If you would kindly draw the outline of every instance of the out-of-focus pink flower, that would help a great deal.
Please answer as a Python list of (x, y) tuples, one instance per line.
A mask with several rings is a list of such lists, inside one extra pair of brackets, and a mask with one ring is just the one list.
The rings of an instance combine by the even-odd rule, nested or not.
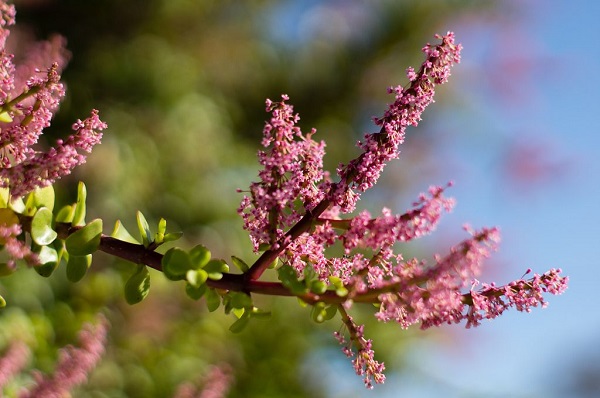
[(75, 387), (85, 382), (88, 378), (90, 373), (98, 363), (104, 353), (108, 328), (108, 320), (103, 316), (99, 316), (96, 325), (86, 324), (79, 333), (79, 347), (67, 346), (60, 350), (58, 363), (53, 373), (46, 375), (35, 373), (36, 385), (27, 391), (21, 394), (19, 398), (53, 398), (67, 396), (68, 392)]

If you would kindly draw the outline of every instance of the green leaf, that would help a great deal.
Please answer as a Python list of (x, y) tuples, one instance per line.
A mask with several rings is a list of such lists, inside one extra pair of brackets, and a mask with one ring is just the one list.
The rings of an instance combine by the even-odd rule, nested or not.
[(8, 207), (12, 209), (16, 212), (22, 214), (24, 213), (26, 208), (22, 198), (20, 197), (18, 198), (10, 200), (9, 205)]
[(208, 288), (206, 284), (201, 284), (200, 286), (196, 287), (190, 284), (191, 283), (186, 283), (186, 294), (191, 298), (195, 300), (199, 300), (206, 292)]
[(241, 259), (235, 256), (231, 256), (232, 261), (234, 265), (244, 273), (248, 271), (250, 267), (248, 267), (250, 266)]
[(148, 295), (150, 287), (150, 273), (145, 265), (138, 265), (136, 272), (129, 278), (125, 285), (124, 291), (126, 300), (128, 304), (132, 305), (140, 302)]
[(110, 236), (119, 240), (135, 244), (140, 244), (140, 242), (135, 239), (127, 230), (121, 222), (120, 220), (117, 220)]
[(73, 255), (69, 253), (66, 270), (67, 279), (72, 282), (77, 282), (81, 280), (85, 275), (91, 264), (92, 260), (92, 254), (82, 255)]
[(72, 223), (74, 215), (74, 210), (75, 210), (74, 206), (70, 205), (66, 205), (60, 209), (55, 218), (55, 221), (61, 223)]
[(208, 278), (208, 274), (203, 270), (202, 269), (198, 270), (195, 270), (191, 269), (193, 270), (188, 270), (186, 273), (186, 279), (188, 283), (197, 288), (204, 284)]
[(207, 290), (206, 295), (206, 302), (209, 312), (214, 312), (219, 306), (221, 302), (221, 298), (219, 294), (215, 291), (216, 290), (211, 288)]
[(163, 243), (166, 243), (171, 241), (175, 241), (179, 239), (183, 236), (183, 232), (179, 231), (180, 232), (174, 232), (165, 234), (163, 239)]
[(333, 318), (337, 313), (338, 308), (337, 307), (336, 305), (329, 305), (325, 307), (324, 321), (325, 320), (329, 320)]
[(192, 262), (190, 256), (187, 252), (180, 248), (175, 247), (168, 250), (164, 255), (161, 261), (163, 272), (168, 279), (175, 280), (180, 280), (186, 275), (187, 271), (193, 269)]
[(44, 207), (48, 208), (52, 212), (54, 208), (55, 198), (55, 194), (54, 189), (52, 185), (49, 185), (43, 188), (38, 188), (33, 191), (32, 194), (34, 206), (39, 209), (39, 208)]
[(166, 231), (166, 220), (162, 217), (159, 221), (154, 241), (159, 245), (163, 243)]
[(37, 245), (44, 246), (50, 244), (56, 239), (57, 233), (51, 228), (53, 215), (50, 209), (42, 206), (35, 214), (31, 222), (31, 229), (30, 233), (33, 240)]
[(44, 277), (49, 277), (54, 271), (58, 266), (59, 260), (58, 252), (53, 248), (49, 246), (41, 246), (38, 251), (36, 251), (41, 264), (35, 267), (34, 268), (38, 274)]
[(5, 297), (0, 296), (0, 308), (4, 308), (6, 305), (7, 304), (5, 299), (3, 298)]
[(8, 207), (9, 203), (9, 189), (7, 188), (0, 187), (0, 207), (3, 208), (4, 208)]
[(229, 266), (223, 260), (219, 259), (213, 259), (208, 262), (203, 268), (207, 273), (209, 279), (216, 280), (220, 280), (223, 276), (223, 272), (229, 272)]
[(75, 210), (72, 222), (73, 226), (81, 226), (85, 225), (86, 209), (86, 205), (87, 191), (84, 183), (79, 181), (78, 187), (77, 200), (75, 206)]
[(253, 303), (251, 297), (247, 294), (240, 292), (231, 292), (228, 294), (231, 300), (231, 306), (236, 309), (249, 308), (253, 308)]
[(248, 324), (250, 319), (250, 313), (246, 311), (246, 312), (229, 327), (229, 330), (233, 333), (238, 333), (242, 331)]
[(299, 281), (296, 272), (290, 265), (286, 264), (278, 269), (278, 277), (284, 286), (290, 290), (293, 294), (297, 295), (301, 295), (307, 293), (308, 291), (307, 287), (303, 283)]
[(251, 314), (253, 318), (268, 318), (272, 316), (271, 311), (268, 311), (262, 310), (256, 307), (255, 306), (252, 310)]
[(150, 245), (151, 241), (151, 233), (148, 222), (147, 221), (143, 214), (139, 211), (137, 211), (136, 215), (137, 223), (140, 234), (144, 247), (148, 247)]
[(0, 114), (0, 122), (9, 123), (11, 123), (13, 120), (8, 111), (2, 111)]
[(194, 269), (198, 269), (202, 268), (206, 266), (210, 260), (211, 256), (211, 252), (207, 248), (202, 245), (198, 245), (190, 250), (190, 254), (191, 260), (193, 264)]
[(94, 253), (98, 248), (101, 240), (102, 230), (102, 219), (95, 219), (85, 226), (72, 234), (66, 239), (66, 250), (70, 255), (79, 256)]
[(319, 302), (312, 307), (311, 314), (312, 320), (318, 323), (321, 323), (325, 321), (333, 318), (337, 312), (337, 307), (334, 305), (328, 305), (322, 302)]
[(312, 292), (319, 295), (325, 293), (328, 287), (327, 283), (321, 280), (313, 280), (310, 284), (310, 288), (311, 292)]
[(344, 297), (348, 294), (348, 290), (344, 287), (342, 280), (338, 277), (331, 276), (328, 278), (330, 282), (335, 288), (336, 294), (340, 297)]

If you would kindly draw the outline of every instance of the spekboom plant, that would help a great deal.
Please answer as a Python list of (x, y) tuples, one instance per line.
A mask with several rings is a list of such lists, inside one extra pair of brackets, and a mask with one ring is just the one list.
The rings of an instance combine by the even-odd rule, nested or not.
[[(426, 107), (434, 101), (435, 87), (447, 82), (452, 66), (460, 61), (461, 46), (455, 43), (453, 32), (435, 38), (440, 42), (423, 47), (425, 60), (419, 69), (407, 68), (408, 85), (389, 88), (394, 99), (381, 116), (374, 119), (379, 131), (365, 135), (357, 145), (361, 155), (338, 167), (335, 179), (322, 168), (326, 142), (314, 140), (316, 130), (304, 134), (298, 126), (299, 117), (284, 94), (279, 101), (266, 100), (266, 110), (271, 115), (263, 130), (262, 149), (257, 156), (262, 169), (245, 194), (238, 209), (258, 257), (250, 264), (233, 255), (230, 262), (212, 258), (209, 250), (200, 244), (188, 251), (174, 246), (162, 255), (155, 250), (164, 243), (181, 237), (179, 233), (168, 233), (162, 218), (153, 234), (144, 216), (138, 212), (139, 242), (118, 221), (111, 235), (105, 235), (101, 218), (86, 223), (86, 187), (80, 182), (76, 203), (55, 210), (52, 184), (82, 162), (100, 140), (105, 126), (94, 109), (90, 117), (73, 125), (74, 133), (45, 152), (33, 149), (65, 94), (59, 74), (67, 59), (60, 40), (36, 46), (21, 65), (13, 65), (13, 56), (4, 49), (15, 14), (14, 8), (0, 0), (0, 188), (0, 242), (9, 259), (2, 267), (2, 275), (13, 273), (20, 261), (32, 266), (41, 276), (48, 276), (64, 262), (69, 281), (79, 281), (89, 269), (93, 253), (99, 250), (135, 263), (134, 271), (125, 286), (125, 299), (132, 305), (146, 298), (150, 285), (149, 267), (163, 272), (167, 279), (184, 282), (187, 294), (194, 300), (204, 297), (210, 312), (221, 306), (236, 319), (229, 330), (239, 333), (251, 318), (269, 315), (252, 304), (254, 295), (294, 296), (310, 306), (312, 318), (319, 323), (339, 315), (344, 329), (334, 334), (367, 387), (384, 382), (384, 364), (377, 361), (363, 325), (356, 324), (350, 312), (355, 304), (376, 304), (375, 318), (383, 322), (394, 322), (405, 328), (418, 323), (421, 328), (465, 322), (467, 327), (480, 325), (481, 320), (495, 318), (511, 307), (528, 312), (534, 307), (547, 305), (543, 293), (560, 294), (566, 289), (568, 280), (558, 268), (501, 286), (477, 281), (484, 260), (495, 250), (500, 238), (498, 228), (465, 229), (468, 236), (445, 255), (436, 255), (432, 264), (415, 258), (404, 258), (394, 244), (411, 241), (434, 231), (443, 213), (451, 211), (455, 201), (444, 196), (447, 186), (432, 186), (404, 214), (394, 214), (385, 207), (379, 215), (354, 211), (362, 193), (374, 186), (387, 163), (397, 158), (408, 127), (418, 125)], [(38, 377), (38, 389), (68, 388), (83, 381), (101, 354), (106, 326), (102, 320), (94, 333), (90, 328), (82, 333), (82, 349), (68, 348), (60, 358), (55, 376)], [(0, 374), (4, 381), (23, 365), (9, 358), (28, 353), (21, 345), (14, 345), (0, 364)], [(260, 278), (269, 270), (276, 273), (280, 282), (265, 281)], [(235, 265), (241, 272), (230, 272), (229, 264)], [(183, 386), (179, 395), (193, 394)]]

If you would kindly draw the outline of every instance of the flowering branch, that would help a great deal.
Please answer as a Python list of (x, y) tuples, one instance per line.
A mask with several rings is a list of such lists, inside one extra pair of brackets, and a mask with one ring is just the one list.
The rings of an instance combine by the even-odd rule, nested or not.
[[(452, 211), (454, 200), (444, 196), (447, 187), (431, 186), (405, 213), (396, 215), (386, 208), (376, 217), (365, 211), (352, 215), (361, 194), (377, 182), (386, 164), (397, 158), (408, 126), (417, 126), (426, 107), (433, 102), (436, 86), (447, 82), (452, 66), (460, 61), (461, 45), (455, 44), (453, 33), (435, 37), (441, 42), (424, 46), (425, 60), (417, 71), (407, 68), (408, 85), (388, 88), (394, 99), (382, 116), (374, 119), (379, 131), (367, 134), (357, 144), (361, 155), (337, 168), (337, 183), (322, 169), (326, 143), (314, 140), (315, 129), (305, 135), (297, 125), (299, 119), (285, 94), (278, 103), (267, 99), (265, 108), (272, 116), (265, 125), (258, 159), (263, 168), (242, 199), (238, 211), (258, 257), (251, 266), (233, 255), (232, 262), (242, 273), (232, 274), (226, 261), (212, 258), (209, 250), (200, 244), (189, 250), (173, 247), (163, 255), (156, 251), (162, 244), (178, 239), (180, 234), (167, 232), (166, 221), (161, 218), (154, 234), (143, 215), (138, 212), (139, 242), (118, 221), (111, 235), (104, 235), (101, 218), (86, 223), (86, 188), (80, 183), (76, 202), (54, 213), (54, 181), (72, 171), (100, 141), (105, 126), (94, 109), (90, 117), (73, 125), (74, 133), (45, 152), (33, 149), (65, 94), (59, 75), (67, 57), (62, 40), (37, 48), (37, 57), (29, 56), (29, 63), (16, 67), (4, 49), (9, 25), (14, 24), (14, 8), (0, 0), (0, 195), (0, 241), (10, 258), (3, 273), (15, 272), (17, 260), (22, 260), (46, 277), (65, 261), (68, 280), (79, 281), (87, 273), (94, 252), (101, 251), (137, 264), (125, 285), (125, 299), (132, 305), (146, 298), (151, 283), (147, 266), (162, 272), (168, 279), (185, 282), (186, 293), (195, 300), (204, 297), (210, 312), (221, 306), (237, 318), (230, 330), (240, 332), (251, 318), (266, 315), (252, 303), (252, 295), (293, 296), (312, 306), (311, 313), (316, 323), (328, 320), (339, 314), (350, 341), (348, 345), (342, 332), (334, 334), (368, 388), (385, 380), (383, 363), (375, 361), (371, 341), (364, 337), (364, 325), (357, 325), (349, 313), (354, 303), (377, 303), (376, 320), (397, 322), (403, 329), (417, 323), (423, 328), (466, 321), (466, 327), (477, 326), (482, 319), (494, 319), (510, 307), (527, 312), (537, 306), (547, 306), (543, 293), (560, 294), (566, 290), (568, 280), (558, 268), (501, 286), (478, 282), (484, 260), (495, 250), (500, 239), (498, 228), (466, 229), (471, 236), (450, 249), (446, 256), (435, 255), (433, 265), (415, 258), (406, 259), (394, 250), (396, 242), (408, 242), (433, 232), (443, 213)], [(106, 328), (102, 321), (98, 327), (81, 332), (81, 348), (64, 349), (53, 376), (39, 377), (37, 387), (28, 395), (60, 394), (84, 380), (103, 350)], [(275, 268), (279, 282), (259, 280), (269, 268)], [(32, 69), (33, 61), (50, 66)], [(332, 249), (341, 248), (343, 255), (332, 255)]]

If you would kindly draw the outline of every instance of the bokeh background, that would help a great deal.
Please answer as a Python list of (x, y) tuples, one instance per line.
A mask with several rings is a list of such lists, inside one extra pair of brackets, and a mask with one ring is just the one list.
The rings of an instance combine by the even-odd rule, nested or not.
[[(463, 60), (427, 111), (419, 128), (410, 130), (400, 159), (389, 166), (377, 187), (362, 198), (361, 206), (376, 213), (383, 205), (401, 213), (431, 184), (456, 183), (449, 192), (459, 203), (432, 236), (401, 248), (409, 256), (428, 258), (466, 237), (460, 226), (466, 221), (475, 227), (499, 225), (504, 235), (500, 252), (490, 260), (482, 280), (503, 283), (520, 277), (528, 267), (540, 272), (559, 266), (571, 277), (570, 288), (562, 297), (549, 297), (550, 307), (527, 314), (512, 312), (470, 331), (457, 326), (425, 331), (375, 323), (368, 308), (355, 315), (367, 323), (366, 334), (375, 341), (376, 354), (388, 367), (386, 384), (367, 392), (330, 334), (341, 326), (338, 320), (316, 326), (293, 299), (256, 299), (274, 314), (268, 322), (254, 322), (238, 336), (227, 331), (232, 319), (219, 313), (208, 314), (202, 302), (195, 303), (183, 295), (183, 287), (153, 273), (151, 293), (145, 302), (130, 308), (122, 298), (123, 281), (134, 268), (108, 257), (96, 256), (93, 271), (79, 284), (68, 284), (60, 269), (48, 281), (25, 269), (1, 281), (0, 291), (10, 304), (0, 314), (0, 343), (23, 337), (35, 352), (30, 365), (48, 372), (55, 360), (58, 347), (73, 342), (80, 325), (102, 310), (113, 324), (107, 354), (86, 385), (76, 391), (76, 397), (169, 397), (185, 380), (202, 385), (210, 365), (228, 364), (234, 377), (231, 397), (565, 397), (591, 397), (600, 395), (600, 313), (596, 304), (600, 185), (600, 140), (597, 127), (599, 51), (598, 3), (593, 1), (427, 1), (281, 1), (97, 0), (19, 0), (15, 36), (21, 43), (58, 33), (66, 37), (73, 58), (64, 74), (68, 96), (46, 137), (50, 142), (68, 131), (70, 124), (96, 107), (110, 126), (102, 143), (73, 177), (58, 183), (60, 200), (72, 202), (77, 180), (87, 182), (90, 218), (102, 217), (106, 226), (119, 219), (134, 231), (136, 209), (152, 220), (167, 218), (170, 230), (185, 231), (180, 247), (203, 243), (219, 258), (234, 255), (253, 261), (250, 246), (235, 210), (242, 196), (234, 191), (257, 178), (256, 155), (265, 118), (264, 99), (289, 94), (306, 132), (313, 126), (327, 143), (329, 170), (356, 154), (354, 142), (373, 127), (369, 118), (380, 114), (391, 99), (385, 92), (387, 86), (406, 83), (405, 68), (422, 62), (421, 47), (437, 33), (453, 30), (464, 47)], [(10, 396), (28, 376), (23, 375), (5, 393)]]

